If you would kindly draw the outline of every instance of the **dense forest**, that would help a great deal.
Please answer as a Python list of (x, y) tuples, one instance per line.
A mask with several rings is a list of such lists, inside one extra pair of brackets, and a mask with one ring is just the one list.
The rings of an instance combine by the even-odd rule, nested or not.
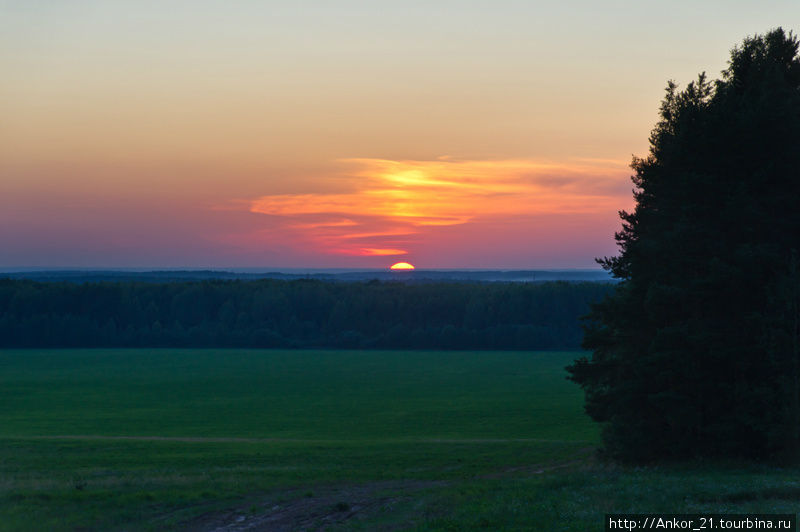
[(661, 118), (651, 133), (649, 156), (633, 160), (635, 210), (621, 213), (622, 229), (616, 234), (620, 255), (599, 260), (620, 282), (612, 297), (593, 307), (583, 346), (593, 352), (569, 367), (571, 378), (586, 390), (586, 411), (603, 426), (606, 453), (629, 462), (701, 457), (743, 457), (800, 460), (800, 127), (800, 38), (780, 28), (748, 38), (731, 50), (729, 66), (713, 83), (703, 74), (681, 91), (670, 81), (660, 111)]
[(313, 280), (204, 281), (163, 283), (123, 282), (74, 283), (0, 279), (0, 347), (282, 347), (481, 349), (576, 349), (583, 338), (579, 318), (589, 311), (590, 304), (600, 300), (612, 290), (612, 284), (592, 282), (504, 283), (473, 283), (443, 282), (412, 284), (373, 281), (348, 283)]

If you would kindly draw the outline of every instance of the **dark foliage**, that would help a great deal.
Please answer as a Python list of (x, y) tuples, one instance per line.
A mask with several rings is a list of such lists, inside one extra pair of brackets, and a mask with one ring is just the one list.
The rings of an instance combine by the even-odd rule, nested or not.
[(208, 281), (163, 283), (120, 282), (84, 283), (43, 283), (21, 280), (0, 280), (0, 347), (103, 347), (107, 346), (266, 347), (415, 348), (454, 349), (575, 349), (582, 337), (578, 318), (611, 290), (610, 283), (436, 283), (414, 284), (371, 282), (336, 283), (313, 280)]
[(633, 160), (636, 210), (620, 213), (624, 228), (616, 235), (621, 255), (598, 261), (621, 280), (612, 296), (593, 307), (583, 346), (594, 352), (568, 368), (572, 379), (585, 388), (587, 413), (605, 424), (604, 440), (607, 452), (617, 458), (636, 461), (703, 456), (775, 458), (796, 454), (800, 446), (800, 365), (798, 343), (800, 316), (800, 276), (797, 253), (800, 248), (800, 61), (797, 38), (779, 29), (747, 39), (732, 51), (728, 69), (713, 84), (703, 75), (680, 92), (671, 81), (661, 107), (661, 119), (651, 134), (649, 157)]

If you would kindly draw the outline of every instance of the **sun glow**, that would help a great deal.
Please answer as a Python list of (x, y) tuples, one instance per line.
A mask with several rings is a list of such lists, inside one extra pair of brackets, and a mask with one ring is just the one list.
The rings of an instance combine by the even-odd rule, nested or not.
[(280, 229), (281, 239), (290, 234), (293, 245), (332, 255), (372, 257), (417, 254), (432, 240), (452, 242), (454, 237), (465, 232), (457, 226), (488, 224), (500, 228), (502, 220), (562, 216), (596, 216), (619, 210), (621, 196), (630, 196), (626, 163), (618, 161), (576, 160), (563, 163), (522, 159), (498, 160), (459, 160), (444, 158), (432, 160), (339, 159), (341, 167), (336, 188), (320, 193), (274, 194), (258, 197), (248, 202), (249, 212), (269, 215), (273, 229)]
[(397, 271), (403, 270), (405, 271), (414, 270), (415, 268), (413, 265), (407, 262), (400, 262), (393, 264), (390, 268), (390, 270)]

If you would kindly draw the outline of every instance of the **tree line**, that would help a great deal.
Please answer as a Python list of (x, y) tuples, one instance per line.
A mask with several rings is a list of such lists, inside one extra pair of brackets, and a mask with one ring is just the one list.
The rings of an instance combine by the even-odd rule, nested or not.
[(74, 283), (0, 279), (0, 347), (199, 347), (453, 349), (578, 349), (583, 335), (579, 318), (612, 289), (609, 283), (584, 282), (520, 283), (468, 283), (440, 282), (416, 284), (371, 281), (346, 283), (309, 280), (206, 281), (161, 283), (123, 282)]
[(599, 262), (621, 281), (611, 296), (593, 308), (583, 346), (593, 352), (568, 368), (572, 379), (586, 390), (586, 412), (603, 424), (605, 449), (610, 456), (633, 461), (724, 456), (800, 460), (800, 52), (800, 39), (781, 28), (748, 38), (732, 50), (728, 68), (713, 83), (703, 74), (681, 91), (670, 81), (660, 111), (661, 118), (650, 136), (650, 155), (633, 161), (636, 210), (621, 213), (622, 229), (616, 236), (621, 254)]

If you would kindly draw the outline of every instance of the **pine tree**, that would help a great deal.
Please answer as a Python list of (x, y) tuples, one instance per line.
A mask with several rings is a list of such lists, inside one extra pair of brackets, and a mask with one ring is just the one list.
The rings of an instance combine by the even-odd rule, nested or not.
[(650, 135), (650, 155), (633, 159), (635, 210), (621, 213), (622, 230), (616, 234), (620, 255), (597, 260), (621, 280), (615, 293), (593, 308), (585, 328), (584, 347), (593, 353), (568, 367), (570, 378), (584, 387), (587, 414), (604, 425), (604, 445), (609, 455), (624, 460), (640, 461), (700, 456), (767, 457), (788, 456), (800, 449), (800, 361), (798, 357), (800, 214), (800, 60), (797, 37), (780, 29), (746, 39), (731, 51), (729, 65), (718, 81), (710, 82), (704, 74), (681, 91), (670, 81), (660, 108), (660, 120)]

